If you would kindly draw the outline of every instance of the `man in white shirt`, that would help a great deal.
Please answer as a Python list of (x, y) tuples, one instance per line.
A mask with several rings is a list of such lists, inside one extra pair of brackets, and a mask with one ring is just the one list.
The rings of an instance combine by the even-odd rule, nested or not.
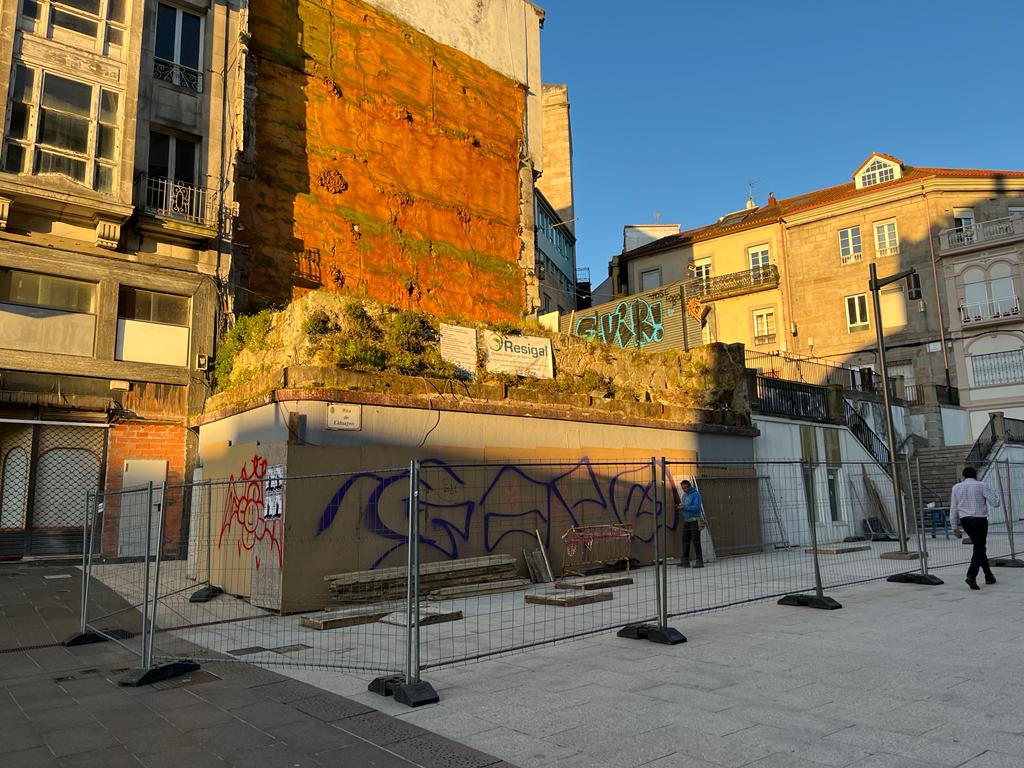
[(988, 506), (999, 507), (1001, 503), (998, 494), (984, 483), (977, 480), (977, 471), (972, 467), (965, 467), (962, 474), (964, 479), (953, 487), (950, 505), (950, 524), (956, 537), (962, 536), (961, 527), (968, 535), (973, 545), (972, 559), (968, 568), (966, 582), (972, 591), (980, 589), (976, 581), (979, 570), (984, 570), (986, 584), (995, 584), (996, 580), (992, 572), (987, 558), (986, 543), (988, 528)]

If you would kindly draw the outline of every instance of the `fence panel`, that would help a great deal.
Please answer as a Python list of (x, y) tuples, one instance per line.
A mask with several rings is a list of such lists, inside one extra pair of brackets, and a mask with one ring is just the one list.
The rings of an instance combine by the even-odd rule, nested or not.
[[(152, 592), (155, 585), (154, 556), (146, 556), (148, 542), (149, 552), (153, 553), (154, 513), (159, 507), (162, 491), (161, 487), (148, 485), (114, 491), (89, 493), (85, 513), (84, 530), (83, 631), (96, 633), (105, 638), (119, 643), (139, 656), (141, 662), (145, 649), (145, 629), (148, 623)], [(127, 550), (120, 545), (126, 541), (134, 543)]]
[[(168, 488), (168, 494), (188, 494), (192, 505), (191, 526), (187, 544), (178, 547), (169, 535), (162, 541), (154, 659), (159, 661), (250, 662), (266, 666), (326, 668), (372, 673), (395, 673), (401, 669), (405, 653), (405, 568), (395, 565), (394, 553), (405, 549), (409, 470), (392, 469), (287, 478), (264, 460), (256, 460), (237, 478)], [(324, 510), (313, 519), (299, 510)]]
[[(659, 580), (653, 563), (658, 469), (656, 462), (579, 462), (565, 463), (505, 463), (456, 465), (424, 462), (419, 469), (420, 559), (420, 656), (423, 669), (521, 651), (547, 644), (657, 619)], [(476, 572), (462, 579), (451, 569), (475, 562)]]

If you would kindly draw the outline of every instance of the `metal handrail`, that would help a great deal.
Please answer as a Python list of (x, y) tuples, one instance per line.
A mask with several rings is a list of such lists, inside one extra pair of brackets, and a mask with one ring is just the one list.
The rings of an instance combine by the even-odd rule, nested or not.
[(844, 423), (867, 451), (879, 464), (888, 470), (889, 464), (889, 449), (856, 409), (844, 398), (844, 407), (843, 411)]
[(988, 422), (974, 443), (965, 460), (965, 465), (975, 467), (980, 473), (987, 461), (988, 457), (992, 450), (998, 442), (995, 435), (994, 422), (991, 416)]
[(1010, 216), (982, 222), (974, 222), (970, 224), (941, 231), (939, 235), (940, 247), (944, 249), (952, 249), (998, 239), (1005, 237), (1024, 234), (1024, 216)]
[(219, 212), (219, 190), (205, 188), (177, 180), (143, 174), (140, 183), (142, 199), (141, 204), (148, 213), (211, 227), (217, 226)]

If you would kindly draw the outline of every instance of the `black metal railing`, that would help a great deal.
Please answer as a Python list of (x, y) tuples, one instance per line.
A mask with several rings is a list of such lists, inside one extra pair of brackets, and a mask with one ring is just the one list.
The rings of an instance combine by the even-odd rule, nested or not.
[(745, 364), (747, 368), (757, 369), (759, 375), (811, 384), (819, 386), (838, 385), (844, 389), (867, 392), (881, 392), (881, 377), (870, 369), (857, 369), (823, 361), (776, 352), (764, 352), (745, 350)]
[(725, 275), (693, 278), (682, 282), (687, 297), (694, 297), (711, 301), (775, 288), (779, 287), (779, 273), (776, 265), (767, 265)]
[[(937, 384), (910, 384), (904, 386), (904, 399), (909, 406), (934, 405), (959, 405), (959, 391), (956, 387)], [(929, 399), (930, 392), (934, 392), (935, 399), (933, 403)]]
[(883, 440), (879, 437), (856, 409), (848, 401), (844, 400), (843, 416), (845, 425), (849, 428), (851, 432), (868, 452), (879, 464), (888, 469), (889, 465), (889, 451)]
[(1024, 443), (1024, 420), (1008, 418), (1004, 418), (1005, 432), (1005, 438), (1007, 442), (1014, 443)]
[(1016, 383), (1024, 381), (1024, 349), (1011, 351), (974, 355), (970, 357), (975, 386), (989, 386)]
[(209, 227), (216, 227), (221, 213), (218, 190), (201, 187), (189, 183), (146, 174), (142, 174), (139, 181), (141, 204), (147, 213)]
[(993, 420), (990, 418), (988, 422), (974, 443), (965, 460), (965, 465), (974, 467), (980, 471), (987, 461), (989, 455), (994, 447), (998, 442), (995, 432)]
[(762, 376), (756, 376), (756, 408), (762, 415), (773, 415), (817, 421), (828, 421), (827, 389), (822, 387)]

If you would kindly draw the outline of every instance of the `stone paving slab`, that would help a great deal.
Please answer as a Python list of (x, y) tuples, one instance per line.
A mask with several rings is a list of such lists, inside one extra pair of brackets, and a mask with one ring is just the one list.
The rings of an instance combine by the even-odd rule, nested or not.
[[(239, 662), (215, 665), (217, 669), (159, 685), (129, 688), (116, 684), (123, 673), (137, 663), (137, 657), (113, 642), (67, 648), (52, 644), (77, 630), (78, 610), (38, 611), (30, 608), (55, 598), (56, 591), (81, 588), (75, 569), (20, 565), (0, 567), (4, 592), (19, 609), (6, 612), (5, 624), (0, 625), (0, 764), (5, 768), (122, 768), (233, 768), (317, 768), (321, 766), (375, 766), (381, 768), (501, 768), (512, 764), (406, 721), (379, 712), (369, 703), (349, 700), (309, 684)], [(22, 635), (9, 629), (22, 619), (36, 623), (39, 637), (49, 639), (46, 647), (26, 648)], [(71, 578), (47, 580), (45, 575), (70, 573)], [(114, 595), (105, 595), (105, 604), (116, 609)]]

